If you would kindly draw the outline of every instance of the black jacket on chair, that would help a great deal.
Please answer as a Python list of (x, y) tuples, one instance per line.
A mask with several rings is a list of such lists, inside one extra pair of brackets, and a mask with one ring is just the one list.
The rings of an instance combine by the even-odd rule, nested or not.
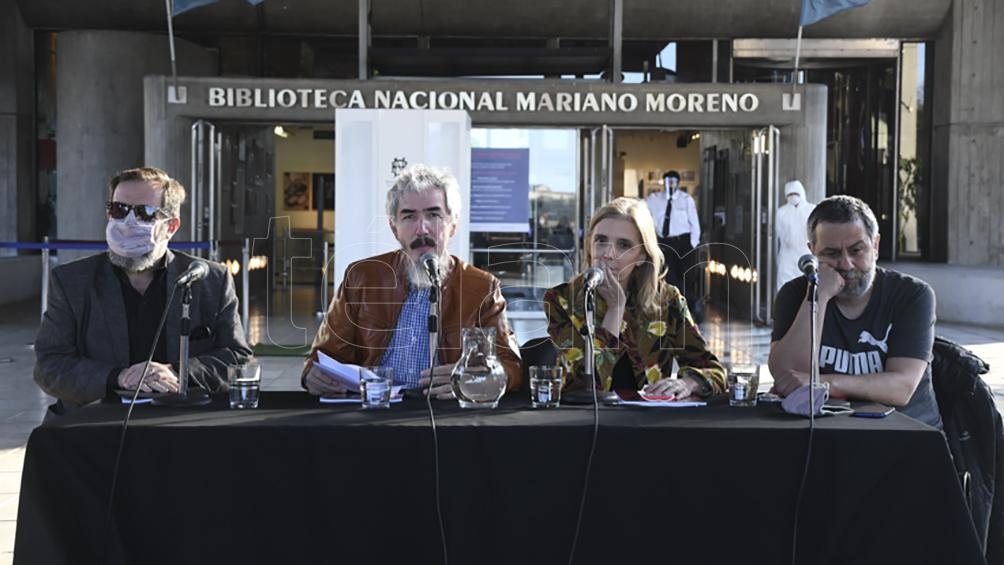
[(933, 347), (932, 382), (944, 425), (944, 432), (963, 486), (978, 535), (983, 544), (988, 564), (1004, 564), (1004, 424), (994, 402), (993, 392), (980, 376), (989, 371), (989, 366), (980, 358), (954, 342), (938, 336)]

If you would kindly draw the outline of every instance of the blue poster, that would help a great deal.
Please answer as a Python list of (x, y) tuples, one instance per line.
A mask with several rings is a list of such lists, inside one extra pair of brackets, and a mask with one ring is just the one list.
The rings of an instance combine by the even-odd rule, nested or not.
[(516, 232), (527, 233), (529, 229), (530, 210), (529, 189), (529, 148), (511, 149), (471, 148), (471, 192), (470, 231)]

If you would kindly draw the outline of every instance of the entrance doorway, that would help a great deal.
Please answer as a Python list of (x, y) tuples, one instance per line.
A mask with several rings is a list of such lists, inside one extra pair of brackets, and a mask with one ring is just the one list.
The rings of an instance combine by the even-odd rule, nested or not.
[[(897, 109), (900, 105), (897, 58), (882, 57), (871, 59), (816, 59), (806, 62), (800, 82), (825, 85), (827, 89), (826, 148), (826, 195), (846, 194), (860, 198), (872, 208), (878, 220), (880, 233), (884, 235), (880, 243), (879, 257), (885, 260), (895, 259), (894, 246), (900, 238), (897, 211), (898, 175), (909, 180), (914, 173), (917, 162), (900, 164), (897, 144), (899, 130)], [(791, 68), (777, 68), (774, 62), (736, 59), (734, 77), (737, 82), (787, 82), (790, 88)], [(917, 157), (915, 149), (910, 155)]]
[[(544, 290), (570, 279), (581, 267), (583, 238), (593, 211), (614, 196), (643, 198), (663, 188), (663, 173), (677, 171), (683, 188), (694, 198), (699, 214), (703, 243), (684, 278), (693, 286), (692, 310), (716, 309), (737, 319), (769, 324), (773, 290), (773, 210), (777, 204), (778, 129), (769, 127), (754, 130), (638, 129), (601, 127), (576, 129), (474, 127), (471, 133), (473, 149), (524, 149), (527, 153), (529, 216), (525, 229), (504, 231), (471, 231), (469, 262), (499, 277), (509, 304), (509, 315), (521, 341), (547, 334), (542, 299)], [(325, 311), (335, 289), (321, 287), (324, 244), (334, 246), (334, 138), (329, 125), (205, 123), (206, 142), (192, 144), (204, 157), (192, 152), (195, 177), (191, 197), (204, 219), (195, 235), (220, 242), (215, 258), (230, 265), (240, 263), (244, 239), (253, 239), (251, 254), (268, 258), (267, 267), (251, 273), (249, 311), (251, 340), (299, 347), (309, 342), (317, 322), (313, 314)], [(239, 296), (243, 291), (240, 269), (233, 270)], [(213, 210), (208, 207), (210, 191), (215, 191)]]
[(184, 233), (196, 241), (214, 241), (213, 248), (198, 253), (225, 264), (232, 273), (250, 343), (300, 350), (310, 342), (316, 329), (315, 312), (326, 310), (322, 281), (323, 245), (333, 240), (334, 154), (332, 128), (274, 124), (197, 121), (192, 126), (191, 177), (188, 183)]
[(622, 172), (613, 183), (613, 194), (643, 198), (663, 189), (663, 174), (673, 170), (680, 175), (680, 186), (694, 198), (700, 220), (701, 244), (685, 275), (685, 284), (693, 286), (691, 310), (714, 309), (721, 318), (740, 317), (747, 322), (770, 324), (774, 291), (774, 211), (778, 205), (778, 182), (781, 132), (775, 126), (748, 130), (682, 129), (678, 130), (616, 129), (614, 139), (614, 170)]

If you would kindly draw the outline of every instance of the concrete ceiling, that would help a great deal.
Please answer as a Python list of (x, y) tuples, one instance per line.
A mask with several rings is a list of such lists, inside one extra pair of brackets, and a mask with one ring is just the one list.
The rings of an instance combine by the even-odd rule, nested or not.
[[(609, 32), (609, 1), (600, 0), (372, 0), (372, 33), (376, 36), (484, 37), (511, 38), (605, 38)], [(790, 38), (796, 35), (801, 0), (624, 0), (624, 40), (674, 40), (719, 38)], [(173, 19), (177, 34), (272, 33), (276, 34), (353, 36), (358, 30), (358, 0), (266, 0), (256, 8), (241, 0), (222, 0), (187, 12)], [(868, 5), (841, 13), (804, 30), (804, 37), (889, 38), (933, 38), (947, 15), (952, 0), (872, 0)], [(163, 0), (16, 0), (25, 20), (34, 29), (106, 29), (144, 31), (166, 31), (165, 6)]]

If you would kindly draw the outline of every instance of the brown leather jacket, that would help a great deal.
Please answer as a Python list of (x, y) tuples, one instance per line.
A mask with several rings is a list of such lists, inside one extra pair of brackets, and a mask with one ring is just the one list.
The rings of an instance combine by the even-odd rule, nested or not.
[[(369, 366), (379, 364), (394, 332), (401, 309), (409, 290), (404, 252), (396, 251), (361, 260), (350, 264), (313, 342), (311, 352), (304, 369), (304, 376), (316, 360), (319, 349), (340, 362)], [(437, 355), (441, 364), (455, 363), (461, 355), (461, 327), (494, 327), (496, 331), (496, 355), (504, 367), (508, 380), (507, 390), (518, 390), (522, 384), (519, 349), (505, 314), (506, 302), (501, 293), (499, 281), (490, 274), (453, 257), (454, 266), (443, 282), (441, 345)]]

